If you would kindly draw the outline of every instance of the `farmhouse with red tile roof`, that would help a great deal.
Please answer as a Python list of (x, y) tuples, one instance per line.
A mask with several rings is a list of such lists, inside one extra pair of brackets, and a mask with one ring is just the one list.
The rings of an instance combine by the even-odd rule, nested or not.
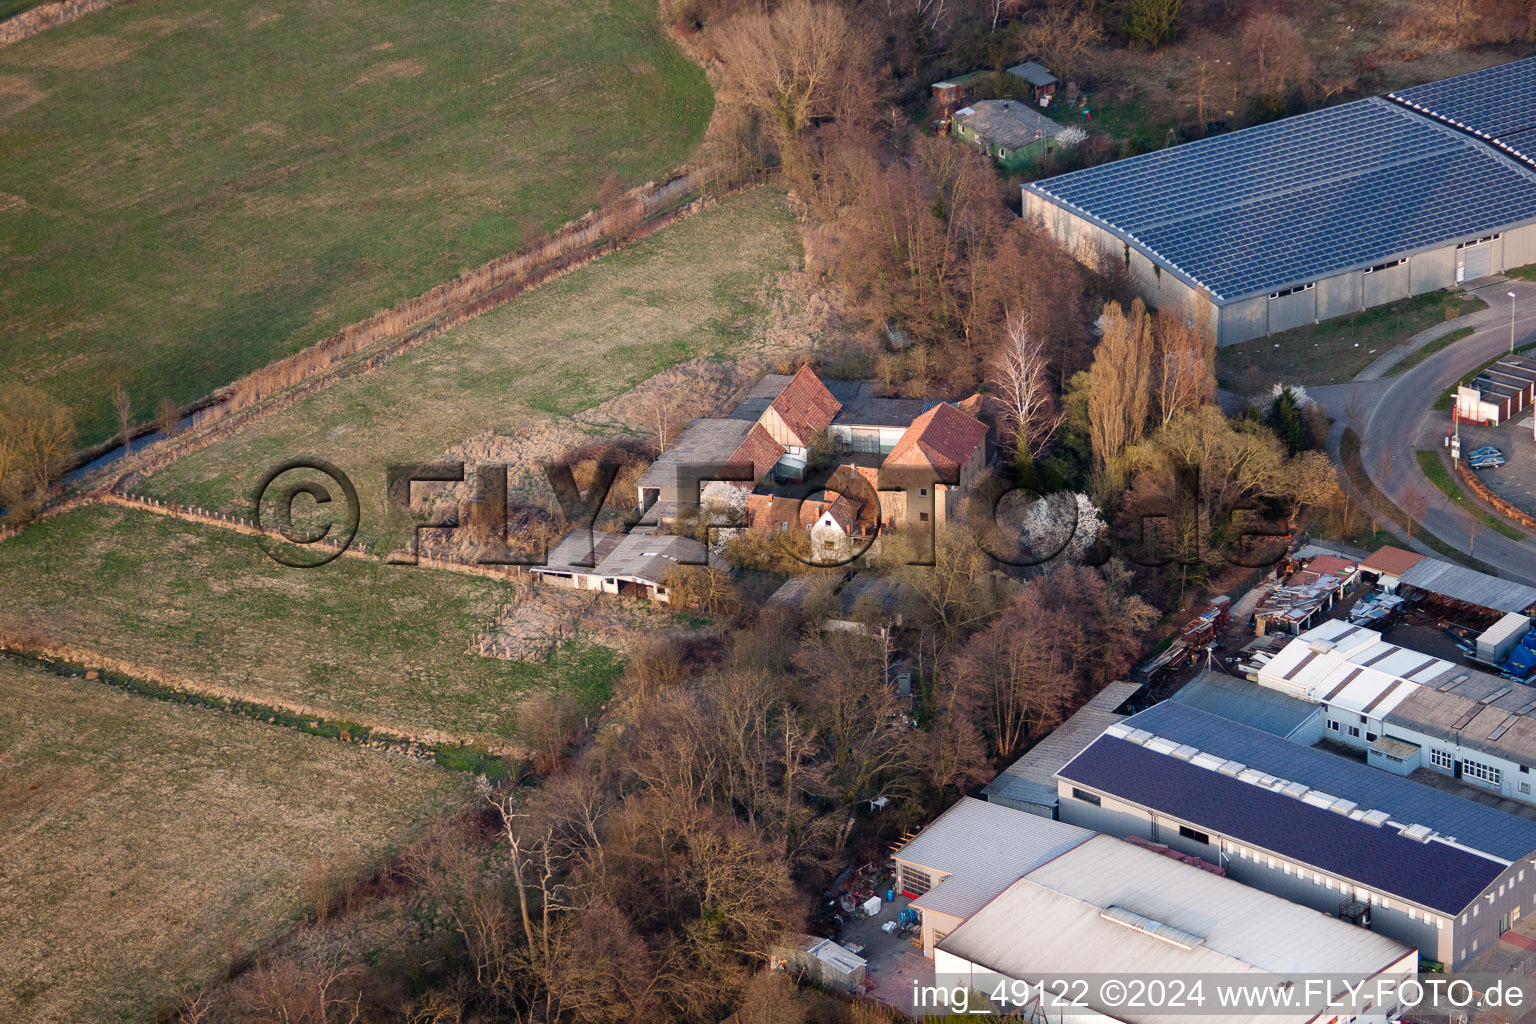
[[(639, 504), (649, 522), (663, 522), (683, 510), (712, 500), (718, 486), (700, 482), (728, 478), (749, 492), (746, 499), (747, 526), (763, 530), (809, 529), (818, 547), (833, 547), (841, 540), (872, 538), (885, 526), (942, 523), (957, 516), (960, 499), (986, 464), (988, 427), (946, 400), (879, 398), (872, 382), (823, 381), (807, 367), (792, 375), (766, 375), (727, 418), (693, 420), (638, 481)], [(806, 490), (807, 458), (820, 438), (835, 451), (833, 468), (817, 490)]]

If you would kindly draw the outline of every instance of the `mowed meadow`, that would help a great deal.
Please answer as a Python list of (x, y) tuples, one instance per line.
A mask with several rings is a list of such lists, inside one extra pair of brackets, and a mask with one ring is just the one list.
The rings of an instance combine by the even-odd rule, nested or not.
[(579, 712), (594, 713), (608, 697), (624, 660), (608, 648), (574, 639), (537, 663), (480, 657), (469, 648), (514, 596), (511, 586), (496, 580), (420, 567), (402, 567), (344, 557), (314, 570), (290, 568), (273, 562), (250, 536), (119, 506), (97, 504), (39, 524), (0, 544), (0, 629), (36, 641), (64, 644), (144, 670), (136, 675), (168, 674), (171, 683), (272, 707), (308, 709), (305, 714), (431, 740), (435, 735), (494, 749), (517, 749), (524, 740), (520, 711), (538, 693), (567, 698)]
[[(507, 450), (525, 464), (511, 469), (511, 483), (538, 490), (528, 473), (538, 459), (555, 459), (588, 437), (644, 429), (643, 422), (613, 422), (600, 407), (669, 367), (699, 357), (729, 362), (765, 350), (763, 334), (780, 272), (800, 268), (801, 254), (796, 222), (779, 190), (763, 186), (735, 195), (433, 339), (375, 370), (349, 377), (194, 451), (148, 476), (135, 490), (148, 497), (248, 516), (252, 490), (272, 466), (304, 455), (330, 460), (354, 480), (362, 503), (362, 542), (376, 540), (385, 516), (385, 468), (437, 458), (465, 440), (490, 433), (516, 440)], [(690, 410), (687, 389), (673, 389), (685, 415), (704, 415), (705, 409)]]
[(416, 761), (200, 708), (169, 704), (0, 659), (0, 1001), (0, 1018), (12, 1024), (78, 1024), (95, 1021), (147, 1021), (181, 993), (226, 969), (232, 959), (279, 932), (308, 908), (313, 880), (342, 880), (422, 834), (426, 827), (473, 799), (468, 776)]
[(142, 420), (164, 396), (181, 404), (520, 244), (592, 208), (610, 174), (630, 186), (664, 175), (687, 160), (709, 120), (713, 101), (702, 73), (664, 36), (653, 0), (436, 0), (272, 0), (251, 4), (196, 0), (137, 0), (0, 49), (0, 375), (17, 375), (73, 405), (84, 445), (103, 440), (116, 428), (108, 399), (114, 383), (126, 384)]

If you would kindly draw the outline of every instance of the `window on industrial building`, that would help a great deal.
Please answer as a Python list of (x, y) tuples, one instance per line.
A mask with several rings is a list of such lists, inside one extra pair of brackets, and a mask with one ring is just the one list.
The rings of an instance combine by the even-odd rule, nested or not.
[(1210, 837), (1207, 833), (1185, 826), (1179, 826), (1179, 832), (1180, 836), (1187, 839), (1207, 845), (1210, 841)]
[(1308, 290), (1312, 290), (1315, 286), (1315, 283), (1307, 283), (1278, 291), (1269, 295), (1270, 299), (1276, 299)]
[(1340, 730), (1340, 724), (1337, 720), (1329, 719), (1327, 722), (1327, 728), (1332, 731), (1337, 732)]
[(1354, 738), (1359, 738), (1361, 735), (1361, 729), (1357, 726), (1350, 726), (1348, 729), (1348, 735)]
[(1381, 263), (1366, 269), (1363, 273), (1368, 274), (1384, 271), (1407, 263), (1409, 258), (1404, 257), (1397, 260)]
[(1453, 760), (1449, 752), (1439, 749), (1431, 749), (1430, 755), (1431, 763), (1436, 767), (1449, 771), (1453, 769)]
[(1470, 760), (1463, 760), (1463, 774), (1495, 786), (1501, 785), (1502, 774), (1500, 769)]
[(1073, 788), (1072, 793), (1073, 798), (1095, 806), (1101, 806), (1101, 799), (1098, 795), (1077, 788)]
[(1376, 733), (1371, 732), (1367, 732), (1365, 738), (1369, 742), (1375, 742), (1378, 737)]

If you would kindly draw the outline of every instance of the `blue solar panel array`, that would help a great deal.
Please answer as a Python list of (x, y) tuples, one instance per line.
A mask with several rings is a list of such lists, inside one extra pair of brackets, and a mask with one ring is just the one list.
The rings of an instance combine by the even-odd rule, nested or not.
[(1163, 702), (1126, 720), (1126, 724), (1200, 749), (1359, 804), (1361, 808), (1387, 811), (1396, 821), (1426, 825), (1460, 843), (1512, 862), (1536, 851), (1536, 822), (1513, 816), (1350, 759), (1305, 746), (1180, 703)]
[(1107, 228), (1223, 301), (1269, 292), (1414, 251), (1536, 220), (1536, 174), (1466, 135), (1387, 100), (1372, 98), (1035, 182), (1025, 187)]
[(1388, 828), (1377, 828), (1111, 736), (1101, 736), (1060, 772), (1068, 780), (1156, 810), (1203, 828), (1312, 866), (1331, 875), (1453, 915), (1458, 914), (1505, 870), (1499, 863), (1444, 844), (1415, 842)]
[(1389, 98), (1428, 115), (1491, 140), (1497, 145), (1527, 162), (1536, 165), (1536, 58), (1528, 58), (1479, 71), (1390, 93)]

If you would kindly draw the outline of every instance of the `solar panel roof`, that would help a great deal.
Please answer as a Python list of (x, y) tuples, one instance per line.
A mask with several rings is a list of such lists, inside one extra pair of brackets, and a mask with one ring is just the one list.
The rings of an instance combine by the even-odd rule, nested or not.
[(1422, 843), (1402, 836), (1390, 827), (1376, 827), (1106, 734), (1062, 770), (1063, 778), (1125, 799), (1310, 866), (1328, 874), (1450, 914), (1458, 914), (1504, 871), (1503, 864), (1442, 843)]
[(1536, 166), (1536, 58), (1528, 58), (1455, 77), (1389, 93), (1390, 99), (1482, 138), (1528, 163)]
[(1536, 174), (1475, 139), (1385, 99), (1370, 98), (1032, 183), (1024, 187), (1102, 226), (1222, 302), (1273, 291), (1405, 254), (1536, 220)]
[(1426, 825), (1462, 844), (1512, 862), (1536, 851), (1536, 823), (1400, 777), (1357, 761), (1276, 737), (1266, 732), (1179, 703), (1163, 702), (1125, 720), (1125, 726), (1144, 730), (1219, 755), (1257, 769), (1357, 803), (1362, 808), (1386, 811), (1399, 823)]

